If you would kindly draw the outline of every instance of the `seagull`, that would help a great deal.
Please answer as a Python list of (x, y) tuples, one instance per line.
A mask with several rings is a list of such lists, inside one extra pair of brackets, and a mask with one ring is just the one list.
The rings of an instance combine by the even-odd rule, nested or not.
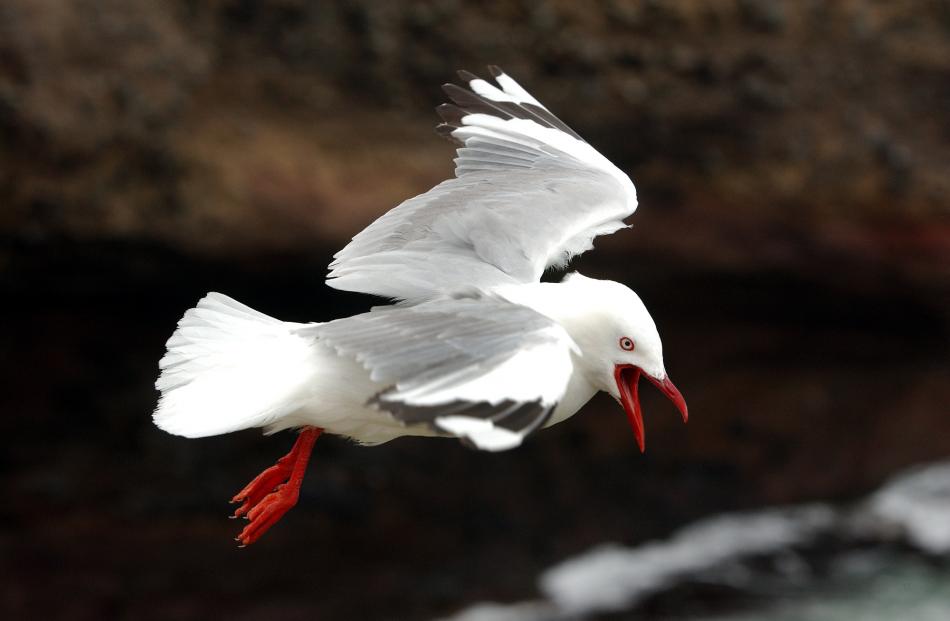
[(501, 451), (518, 447), (527, 435), (570, 418), (600, 390), (621, 403), (642, 452), (646, 443), (638, 389), (643, 376), (672, 401), (685, 422), (689, 417), (686, 402), (665, 371), (660, 337), (652, 317), (637, 294), (623, 284), (570, 273), (559, 282), (540, 282), (543, 273), (592, 248), (594, 238), (621, 230), (638, 205), (633, 181), (499, 68), (491, 67), (494, 84), (467, 71), (458, 72), (464, 86), (447, 84), (442, 87), (451, 102), (436, 107), (443, 121), (436, 132), (456, 143), (455, 176), (396, 206), (355, 236), (330, 263), (327, 284), (335, 289), (377, 295), (394, 301), (361, 314), (322, 323), (283, 322), (218, 293), (209, 293), (182, 317), (167, 344), (156, 386), (161, 395), (152, 420), (162, 431), (193, 439), (261, 427), (268, 434), (291, 428), (300, 431), (293, 449), (231, 498), (239, 505), (232, 515), (250, 521), (236, 539), (243, 547), (256, 541), (295, 505), (314, 443), (326, 431), (372, 447), (403, 436), (455, 437), (476, 450)]

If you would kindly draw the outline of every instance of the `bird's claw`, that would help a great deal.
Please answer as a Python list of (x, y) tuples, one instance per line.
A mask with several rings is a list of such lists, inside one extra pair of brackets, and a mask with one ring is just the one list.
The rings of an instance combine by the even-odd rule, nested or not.
[(249, 521), (236, 539), (243, 547), (256, 541), (272, 526), (297, 503), (304, 472), (314, 443), (323, 430), (315, 427), (307, 427), (302, 431), (291, 452), (279, 459), (275, 465), (268, 468), (255, 478), (231, 499), (231, 503), (241, 503), (230, 517), (234, 519), (242, 517)]
[(291, 473), (291, 467), (281, 461), (261, 473), (231, 499), (231, 503), (241, 503), (231, 517), (236, 518), (242, 516), (252, 509), (281, 484), (288, 479)]
[(238, 536), (238, 540), (245, 546), (255, 542), (287, 513), (297, 503), (298, 493), (296, 489), (280, 486), (277, 490), (267, 495), (244, 516), (249, 522)]

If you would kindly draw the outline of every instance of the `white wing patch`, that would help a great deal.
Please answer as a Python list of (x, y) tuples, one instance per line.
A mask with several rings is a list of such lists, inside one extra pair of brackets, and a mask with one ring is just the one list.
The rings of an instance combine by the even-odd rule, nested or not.
[(435, 422), (438, 427), (460, 438), (468, 439), (478, 448), (489, 451), (498, 451), (507, 450), (518, 447), (522, 443), (523, 435), (494, 425), (493, 421), (463, 416), (450, 415), (436, 418)]
[[(506, 74), (499, 70), (494, 76), (501, 89), (482, 79), (472, 76), (468, 81), (470, 88), (477, 94), (496, 102), (510, 102), (520, 104), (529, 103), (546, 110), (547, 108), (538, 101)], [(463, 75), (463, 79), (469, 75)]]

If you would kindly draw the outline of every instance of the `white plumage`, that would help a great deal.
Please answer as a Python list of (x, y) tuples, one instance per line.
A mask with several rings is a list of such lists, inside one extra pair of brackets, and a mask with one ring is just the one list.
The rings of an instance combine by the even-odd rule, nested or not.
[[(455, 104), (442, 104), (439, 132), (458, 144), (455, 177), (395, 207), (353, 238), (331, 263), (327, 284), (338, 289), (379, 295), (401, 301), (360, 315), (319, 324), (284, 323), (213, 292), (185, 314), (167, 345), (157, 386), (162, 395), (153, 419), (162, 430), (196, 438), (259, 426), (269, 432), (290, 428), (306, 429), (293, 452), (234, 497), (244, 505), (234, 514), (249, 516), (253, 522), (240, 537), (245, 544), (253, 541), (293, 504), (311, 446), (321, 431), (347, 436), (363, 444), (379, 444), (403, 435), (454, 436), (482, 450), (505, 450), (519, 445), (527, 434), (570, 417), (601, 389), (622, 402), (642, 448), (643, 430), (636, 383), (642, 373), (670, 397), (686, 417), (685, 403), (666, 375), (660, 340), (652, 319), (636, 294), (621, 284), (573, 275), (558, 283), (539, 283), (542, 273), (591, 248), (594, 237), (619, 230), (638, 205), (632, 181), (502, 71), (492, 68), (497, 85), (460, 71), (468, 89), (448, 84), (444, 89)], [(289, 483), (270, 493), (281, 479)]]
[(250, 427), (263, 427), (288, 414), (306, 397), (309, 382), (313, 377), (314, 344), (294, 335), (296, 325), (269, 317), (218, 293), (210, 293), (184, 315), (167, 345), (167, 352), (160, 362), (161, 375), (156, 384), (162, 394), (155, 415), (155, 423), (168, 432), (189, 437), (216, 435)]

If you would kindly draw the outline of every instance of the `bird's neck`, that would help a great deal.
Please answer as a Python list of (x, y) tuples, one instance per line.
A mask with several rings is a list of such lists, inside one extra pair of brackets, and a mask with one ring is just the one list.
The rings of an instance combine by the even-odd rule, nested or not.
[(592, 384), (601, 389), (598, 379), (603, 371), (598, 367), (590, 367), (598, 362), (583, 355), (584, 348), (593, 340), (598, 327), (596, 301), (592, 300), (569, 281), (557, 283), (535, 283), (507, 285), (497, 288), (493, 292), (510, 301), (530, 308), (550, 318), (561, 325), (581, 350), (581, 356), (575, 356), (575, 368), (582, 372)]

